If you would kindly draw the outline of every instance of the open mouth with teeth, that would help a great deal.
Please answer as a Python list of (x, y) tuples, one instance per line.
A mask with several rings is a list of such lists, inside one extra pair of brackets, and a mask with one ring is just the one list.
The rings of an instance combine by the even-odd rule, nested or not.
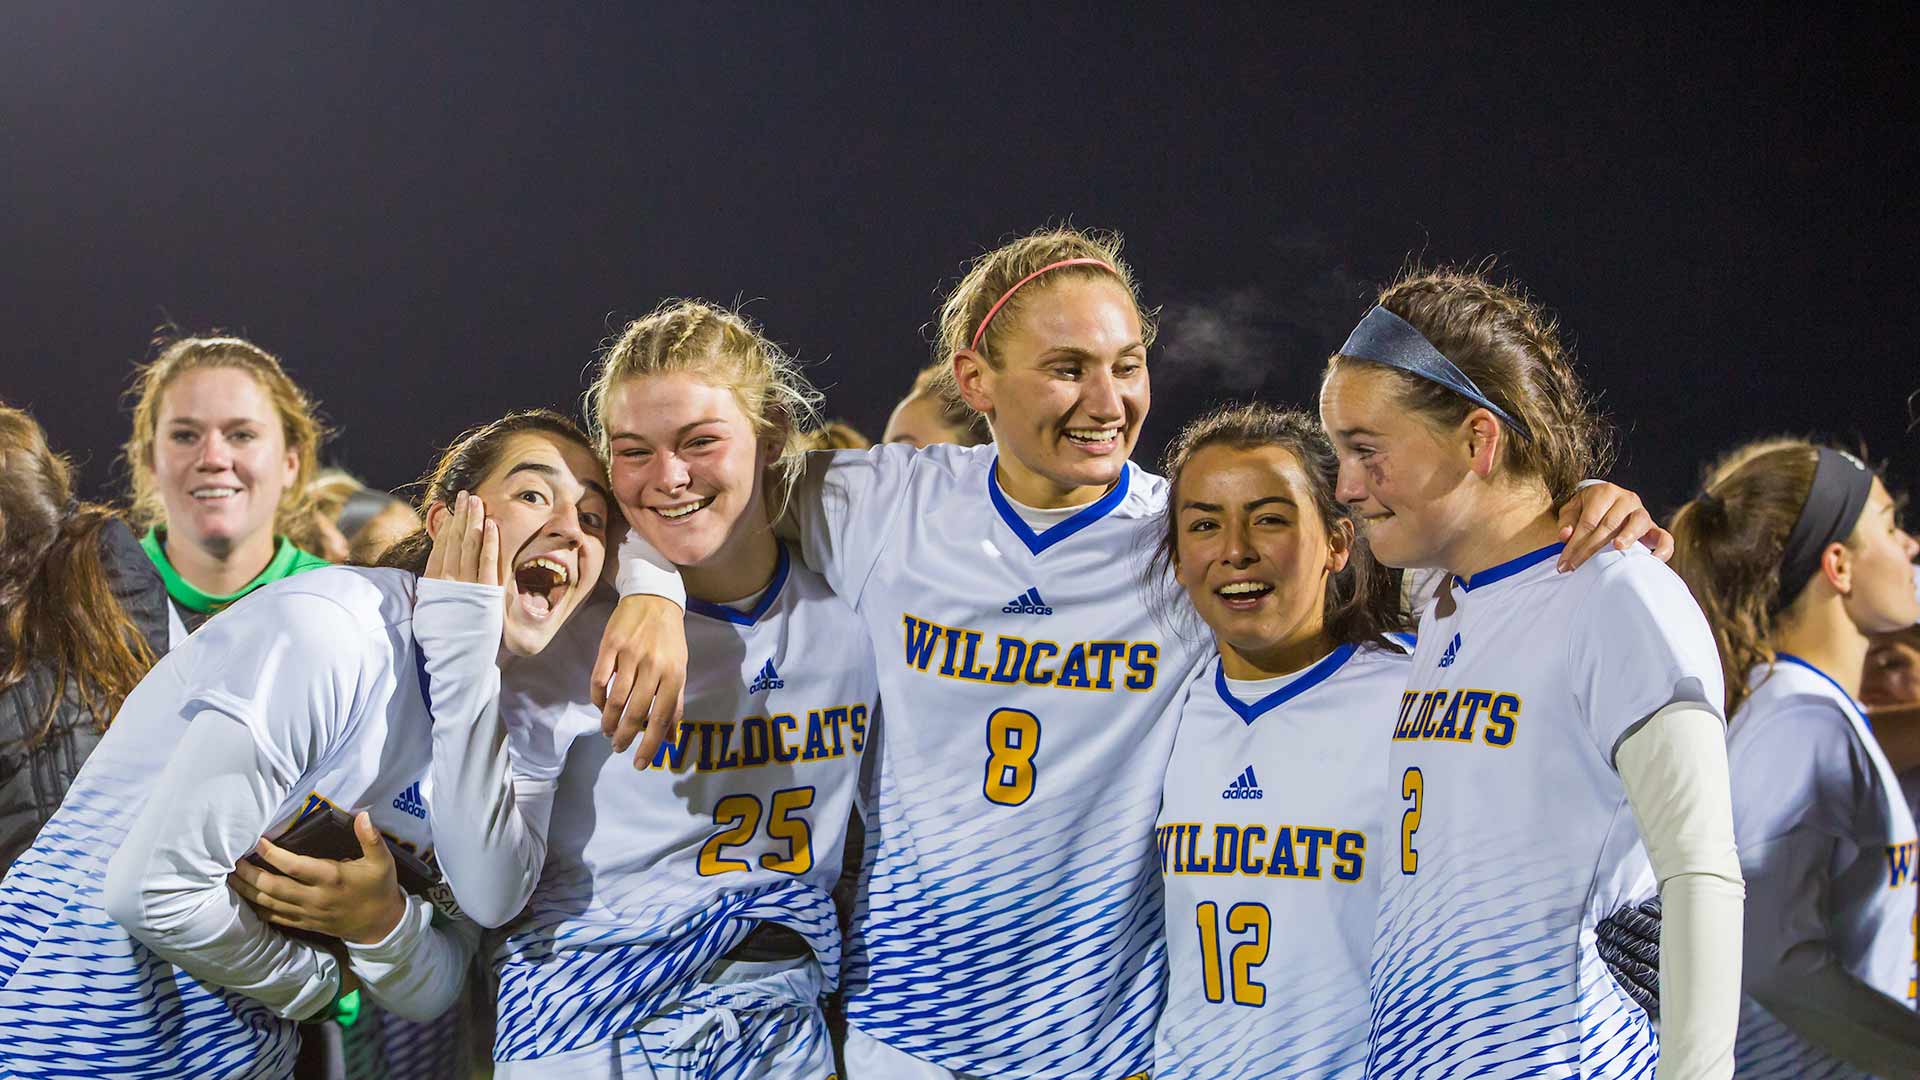
[(1249, 581), (1240, 581), (1221, 586), (1214, 591), (1229, 608), (1238, 609), (1252, 609), (1266, 596), (1274, 591), (1274, 587), (1269, 583)]
[(537, 619), (545, 619), (557, 608), (572, 581), (571, 572), (565, 564), (549, 556), (542, 555), (526, 560), (515, 568), (515, 581), (516, 593), (523, 611)]
[(655, 514), (670, 521), (682, 520), (707, 507), (715, 500), (711, 496), (699, 500), (670, 507), (650, 507)]
[(200, 502), (221, 502), (236, 496), (240, 493), (240, 488), (228, 486), (209, 486), (193, 488), (189, 493), (191, 497)]
[(1121, 434), (1119, 429), (1068, 428), (1064, 431), (1068, 441), (1077, 446), (1092, 449), (1107, 449), (1117, 445)]

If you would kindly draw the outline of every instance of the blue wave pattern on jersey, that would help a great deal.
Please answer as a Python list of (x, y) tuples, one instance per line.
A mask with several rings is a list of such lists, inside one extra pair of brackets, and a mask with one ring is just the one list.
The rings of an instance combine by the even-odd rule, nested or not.
[(98, 765), (83, 776), (28, 851), (13, 865), (0, 888), (0, 1051), (0, 1076), (159, 1078), (187, 1076), (249, 1080), (290, 1076), (298, 1041), (296, 1026), (245, 995), (209, 988), (153, 954), (112, 921), (103, 909), (101, 893), (108, 861), (139, 807), (126, 793), (143, 791), (152, 777), (114, 776)]
[(720, 895), (713, 904), (680, 919), (639, 926), (606, 910), (591, 911), (591, 880), (582, 872), (578, 881), (544, 880), (521, 920), (513, 925), (496, 958), (499, 1024), (494, 1047), (495, 1060), (507, 1061), (552, 1056), (601, 1042), (671, 1007), (710, 967), (762, 920), (783, 924), (804, 936), (830, 982), (840, 968), (840, 930), (830, 895), (800, 880)]
[(1577, 905), (1567, 906), (1565, 884), (1548, 869), (1535, 878), (1514, 878), (1512, 857), (1495, 843), (1485, 856), (1434, 860), (1412, 876), (1393, 875), (1388, 881), (1371, 964), (1372, 1007), (1368, 1075), (1380, 1077), (1579, 1077), (1589, 1080), (1651, 1078), (1657, 1061), (1657, 1041), (1646, 1014), (1615, 985), (1596, 952), (1594, 930)]
[(1287, 1003), (1287, 1024), (1281, 1029), (1259, 1010), (1238, 1007), (1209, 1016), (1193, 1015), (1180, 1025), (1163, 1022), (1157, 1034), (1153, 1080), (1217, 1080), (1221, 1078), (1318, 1078), (1322, 1080), (1360, 1080), (1365, 1074), (1367, 1047), (1366, 1032), (1354, 1021), (1349, 968), (1334, 971), (1277, 973), (1285, 986), (1269, 985), (1269, 994), (1282, 993)]
[(1801, 1038), (1751, 998), (1743, 997), (1735, 1050), (1736, 1075), (1743, 1080), (1872, 1080), (1872, 1076), (1837, 1060)]
[[(882, 783), (877, 829), (869, 833), (871, 867), (850, 943), (848, 1020), (864, 1033), (908, 1054), (939, 1057), (940, 1065), (963, 1072), (1010, 1076), (1119, 1078), (1148, 1068), (1154, 1028), (1164, 994), (1165, 957), (1158, 867), (1150, 857), (1159, 790), (1144, 798), (1118, 787), (1103, 807), (1076, 799), (1072, 814), (1029, 823), (1026, 829), (956, 836), (955, 818), (937, 808), (950, 800), (978, 804), (978, 776), (916, 777), (917, 804), (936, 808), (918, 831), (886, 793), (899, 787)], [(1005, 1072), (1002, 1063), (1009, 1047), (1018, 1047), (1020, 1073)], [(933, 987), (967, 986), (965, 1001), (953, 1001)]]

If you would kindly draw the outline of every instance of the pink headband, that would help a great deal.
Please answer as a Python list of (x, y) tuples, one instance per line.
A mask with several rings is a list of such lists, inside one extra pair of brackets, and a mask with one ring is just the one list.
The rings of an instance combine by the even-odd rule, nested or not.
[(1025, 285), (1049, 271), (1068, 266), (1087, 265), (1103, 268), (1118, 277), (1120, 272), (1109, 263), (1101, 259), (1089, 257), (1081, 257), (1062, 260), (1044, 266), (1027, 275), (1008, 288), (992, 306), (981, 321), (969, 348), (976, 351), (989, 325), (995, 316), (1014, 294)]

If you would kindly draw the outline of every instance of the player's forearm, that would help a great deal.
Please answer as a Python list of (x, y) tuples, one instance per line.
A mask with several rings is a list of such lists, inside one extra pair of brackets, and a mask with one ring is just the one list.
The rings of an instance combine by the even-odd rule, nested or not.
[(438, 1018), (457, 1001), (478, 944), (479, 928), (470, 923), (455, 923), (436, 918), (432, 904), (418, 897), (408, 896), (406, 913), (384, 940), (366, 945), (347, 943), (351, 970), (360, 980), (362, 989), (382, 1008), (409, 1020), (428, 1021)]
[(1753, 845), (1742, 852), (1752, 886), (1746, 919), (1751, 927), (1744, 964), (1745, 991), (1802, 1039), (1840, 1061), (1877, 1076), (1920, 1076), (1920, 1014), (1849, 973), (1838, 961), (1827, 938), (1827, 881), (1835, 841), (1814, 829), (1804, 827)]
[(302, 1020), (325, 1006), (336, 994), (341, 969), (332, 955), (271, 929), (227, 886), (226, 877), (238, 860), (251, 850), (279, 801), (264, 770), (258, 766), (250, 735), (239, 722), (205, 710), (195, 718), (130, 831), (110, 863), (102, 897), (107, 913), (154, 953), (198, 979), (254, 997), (285, 1017)]
[(1744, 886), (1735, 847), (1723, 724), (1715, 713), (1696, 704), (1678, 703), (1664, 708), (1622, 743), (1615, 759), (1661, 889), (1665, 913), (1661, 955), (1661, 1050), (1658, 1080), (1731, 1077), (1739, 1010)]
[(433, 719), (432, 783), (435, 857), (463, 912), (484, 927), (503, 926), (523, 909), (543, 864), (553, 782), (516, 776), (500, 707), (500, 674), (496, 660), (502, 620), (499, 588), (422, 579), (414, 616), (414, 631), (428, 678), (428, 701)]

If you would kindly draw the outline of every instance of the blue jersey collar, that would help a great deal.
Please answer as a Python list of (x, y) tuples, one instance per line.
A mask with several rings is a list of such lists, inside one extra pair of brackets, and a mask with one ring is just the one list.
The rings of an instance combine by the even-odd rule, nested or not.
[(988, 474), (988, 491), (990, 500), (1002, 519), (1033, 555), (1038, 555), (1111, 513), (1126, 497), (1133, 468), (1131, 462), (1124, 463), (1121, 475), (1111, 490), (1079, 512), (1047, 529), (1044, 533), (1035, 534), (1014, 509), (1003, 492), (997, 480), (998, 454), (991, 463)]
[(1499, 582), (1515, 575), (1559, 554), (1565, 547), (1565, 543), (1557, 542), (1475, 573), (1471, 578), (1464, 579), (1455, 574), (1453, 581), (1468, 592)]
[(789, 575), (790, 560), (786, 545), (780, 543), (775, 574), (758, 602), (751, 611), (743, 612), (728, 606), (688, 596), (686, 611), (692, 613), (745, 626), (752, 626), (769, 610), (776, 601)]
[(1358, 648), (1356, 644), (1346, 644), (1334, 650), (1285, 686), (1252, 703), (1242, 702), (1231, 693), (1224, 671), (1223, 661), (1216, 660), (1215, 688), (1220, 698), (1249, 726), (1262, 715), (1282, 705), (1326, 680), (1354, 655)]
[(1795, 655), (1776, 651), (1776, 662), (1800, 666), (1823, 680), (1843, 699), (1870, 732), (1872, 728), (1866, 709), (1829, 675), (1818, 667)]

